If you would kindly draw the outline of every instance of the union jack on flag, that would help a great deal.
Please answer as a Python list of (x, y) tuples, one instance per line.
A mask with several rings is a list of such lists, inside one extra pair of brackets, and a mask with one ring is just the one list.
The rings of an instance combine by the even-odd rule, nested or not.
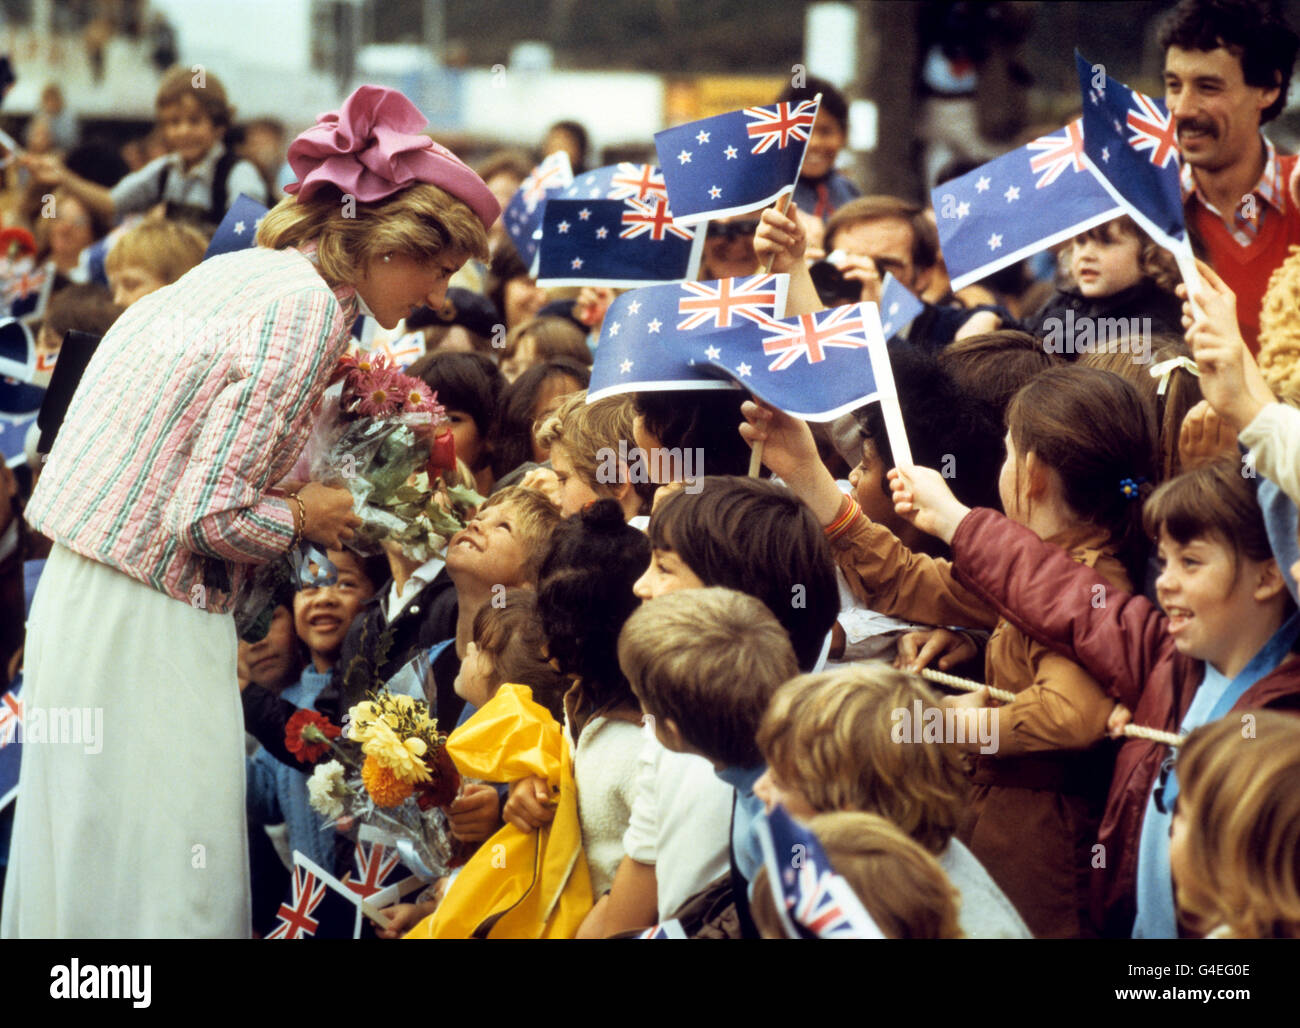
[(573, 183), (573, 177), (568, 154), (562, 150), (547, 157), (533, 169), (506, 205), (502, 215), (502, 223), (525, 264), (531, 267), (537, 252), (536, 235), (540, 229), (543, 208), (547, 199)]
[(530, 214), (534, 212), (540, 202), (546, 198), (548, 192), (569, 185), (573, 177), (568, 153), (561, 150), (549, 155), (538, 165), (534, 167), (519, 189), (525, 209)]
[(1196, 277), (1186, 228), (1175, 125), (1162, 101), (1142, 94), (1107, 76), (1102, 66), (1090, 64), (1076, 49), (1075, 54), (1083, 108), (1085, 162), (1098, 182), (1155, 242), (1172, 252), (1186, 276)]
[(721, 373), (765, 403), (802, 420), (828, 422), (870, 403), (879, 401), (896, 463), (905, 466), (912, 462), (877, 304), (859, 303), (790, 318), (747, 321), (736, 327), (677, 337), (670, 345), (703, 374)]
[(851, 887), (834, 869), (815, 833), (793, 820), (779, 804), (765, 818), (760, 836), (769, 883), (777, 909), (788, 937), (879, 939), (885, 937)]
[(680, 285), (684, 294), (678, 301), (678, 313), (688, 315), (676, 325), (679, 331), (689, 331), (707, 325), (712, 328), (729, 328), (733, 326), (733, 315), (761, 323), (770, 323), (772, 310), (776, 309), (785, 279), (775, 274), (701, 282), (685, 282)]
[(793, 141), (807, 142), (817, 114), (818, 100), (805, 100), (796, 104), (789, 102), (780, 102), (770, 107), (751, 107), (743, 109), (745, 114), (751, 120), (747, 128), (749, 138), (757, 140), (751, 150), (752, 154), (763, 154), (774, 146), (784, 149)]
[(1126, 118), (1127, 126), (1135, 133), (1128, 139), (1134, 150), (1150, 150), (1150, 162), (1162, 168), (1171, 162), (1177, 165), (1179, 157), (1176, 135), (1171, 115), (1160, 108), (1150, 97), (1138, 92), (1131, 92), (1136, 108), (1128, 110)]
[(22, 701), (10, 691), (0, 698), (0, 747), (6, 746), (15, 739), (17, 727), (21, 724), (23, 716), (23, 708)]
[(377, 842), (369, 844), (359, 840), (355, 845), (354, 857), (359, 878), (354, 879), (350, 873), (344, 880), (344, 885), (363, 899), (367, 899), (387, 888), (389, 878), (400, 865), (400, 856), (397, 851)]
[(780, 103), (769, 107), (750, 107), (685, 123), (655, 134), (655, 146), (677, 224), (690, 224), (750, 212), (767, 206), (794, 189), (820, 102), (820, 94), (809, 101)]
[(324, 900), (328, 888), (327, 884), (300, 864), (296, 862), (293, 871), (293, 890), (291, 902), (281, 905), (277, 914), (280, 923), (267, 935), (267, 939), (300, 939), (315, 935), (320, 922), (311, 916)]
[(839, 347), (863, 349), (868, 346), (864, 323), (858, 305), (846, 305), (829, 311), (804, 314), (795, 319), (768, 322), (768, 327), (777, 332), (763, 339), (763, 354), (776, 357), (768, 366), (768, 371), (783, 371), (803, 356), (810, 365), (820, 363), (827, 358), (826, 347)]
[(1030, 160), (1031, 170), (1036, 174), (1041, 172), (1034, 187), (1040, 189), (1054, 183), (1066, 169), (1072, 167), (1077, 173), (1086, 170), (1082, 159), (1084, 150), (1082, 121), (1075, 119), (1058, 132), (1027, 143), (1027, 149), (1038, 154)]
[(608, 199), (628, 199), (644, 200), (652, 196), (662, 197), (666, 202), (668, 198), (668, 191), (663, 174), (660, 169), (652, 165), (621, 162), (617, 165), (617, 172), (611, 177), (611, 187), (608, 194)]
[[(767, 324), (784, 311), (790, 276), (770, 273), (718, 281), (675, 282), (630, 290), (617, 297), (605, 313), (587, 394), (589, 404), (610, 395), (638, 391), (735, 389), (734, 384), (696, 366), (698, 356), (708, 356), (708, 340), (721, 324), (724, 332), (742, 322), (753, 328), (759, 323)], [(687, 345), (699, 338), (705, 341), (704, 349)]]
[(624, 227), (620, 234), (620, 239), (631, 239), (649, 232), (651, 240), (660, 241), (665, 238), (665, 233), (669, 233), (680, 239), (692, 241), (694, 237), (691, 231), (675, 225), (669, 212), (667, 199), (655, 196), (648, 203), (630, 198), (626, 199), (621, 223)]
[(652, 165), (624, 163), (591, 170), (575, 178), (568, 187), (553, 190), (541, 210), (537, 249), (537, 280), (543, 286), (604, 285), (625, 288), (695, 278), (705, 234), (674, 223), (674, 212), (669, 205), (662, 172)]

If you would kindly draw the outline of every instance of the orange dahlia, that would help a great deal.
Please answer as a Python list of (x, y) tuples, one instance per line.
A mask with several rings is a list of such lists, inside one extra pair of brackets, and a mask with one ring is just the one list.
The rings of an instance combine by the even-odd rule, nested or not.
[(362, 766), (361, 773), (363, 784), (378, 807), (394, 807), (412, 795), (413, 787), (411, 783), (402, 781), (389, 769), (382, 764), (373, 756), (367, 756)]

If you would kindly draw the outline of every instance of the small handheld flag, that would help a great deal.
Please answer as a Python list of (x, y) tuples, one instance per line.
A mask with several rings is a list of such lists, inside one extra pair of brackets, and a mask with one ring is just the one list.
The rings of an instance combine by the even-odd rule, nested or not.
[(1172, 252), (1190, 289), (1199, 282), (1186, 229), (1180, 179), (1180, 156), (1173, 119), (1161, 100), (1153, 99), (1109, 77), (1102, 65), (1091, 65), (1076, 49), (1075, 58), (1083, 100), (1084, 156), (1090, 171), (1106, 191), (1158, 244)]
[(605, 313), (588, 391), (588, 403), (620, 393), (674, 389), (734, 389), (733, 383), (705, 373), (691, 362), (695, 359), (674, 344), (702, 338), (710, 333), (746, 324), (771, 322), (784, 310), (789, 278), (781, 273), (702, 282), (685, 282), (639, 288), (619, 296)]
[(879, 400), (897, 465), (908, 466), (912, 460), (876, 304), (860, 303), (710, 334), (680, 346), (683, 355), (726, 374), (763, 402), (805, 421), (829, 421), (871, 402)]
[(652, 166), (625, 163), (593, 170), (577, 177), (567, 189), (554, 191), (544, 205), (538, 260), (538, 283), (547, 286), (601, 285), (628, 288), (696, 277), (705, 233), (675, 224), (662, 174)]
[(549, 155), (533, 169), (507, 204), (502, 221), (525, 265), (532, 267), (538, 247), (534, 236), (540, 233), (543, 207), (548, 197), (572, 185), (573, 177), (568, 153), (561, 150)]
[(253, 247), (260, 222), (269, 210), (266, 206), (241, 193), (227, 211), (219, 225), (204, 256), (204, 260), (219, 255)]
[(771, 106), (755, 106), (695, 121), (656, 133), (655, 144), (677, 225), (686, 225), (761, 209), (794, 189), (820, 104), (820, 94), (812, 100), (781, 102)]
[(794, 821), (779, 804), (765, 817), (760, 834), (768, 880), (778, 914), (788, 938), (848, 939), (884, 939), (883, 934), (850, 885), (833, 868), (816, 834)]
[(1084, 161), (1084, 125), (1079, 118), (1061, 129), (995, 159), (962, 176), (935, 187), (931, 194), (943, 256), (954, 290), (958, 290), (1020, 260), (1122, 214), (1122, 207), (1092, 178)]
[(886, 340), (899, 336), (906, 332), (912, 321), (924, 311), (924, 304), (909, 290), (899, 282), (891, 273), (887, 272), (882, 283), (879, 310), (882, 322), (882, 333)]
[(23, 705), (19, 696), (21, 676), (9, 691), (0, 696), (0, 811), (17, 797), (21, 757), (21, 735), (20, 728), (23, 716)]

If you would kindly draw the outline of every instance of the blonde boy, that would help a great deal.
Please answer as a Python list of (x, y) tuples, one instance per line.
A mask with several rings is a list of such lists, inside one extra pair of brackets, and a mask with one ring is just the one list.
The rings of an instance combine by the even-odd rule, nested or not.
[(916, 677), (875, 663), (853, 665), (837, 671), (798, 676), (776, 691), (758, 729), (757, 742), (769, 767), (754, 789), (769, 809), (779, 803), (794, 817), (807, 820), (829, 811), (860, 811), (884, 816), (933, 855), (962, 896), (961, 925), (966, 937), (1030, 937), (1019, 914), (970, 851), (954, 837), (966, 800), (966, 780), (956, 753), (944, 744), (902, 741), (894, 729), (902, 712), (912, 714), (918, 701), (922, 708), (938, 708), (938, 698)]
[(105, 270), (116, 305), (126, 308), (144, 296), (174, 282), (202, 261), (207, 245), (202, 233), (190, 225), (161, 219), (150, 219), (126, 231), (114, 244), (105, 259)]

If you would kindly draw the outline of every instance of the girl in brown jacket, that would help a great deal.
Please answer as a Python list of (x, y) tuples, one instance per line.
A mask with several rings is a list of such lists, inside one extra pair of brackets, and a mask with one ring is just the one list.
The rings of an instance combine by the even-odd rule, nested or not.
[[(958, 836), (983, 863), (1038, 937), (1075, 937), (1095, 934), (1088, 917), (1088, 888), (1097, 833), (1115, 752), (1106, 739), (1106, 721), (1115, 703), (1083, 668), (1027, 637), (954, 579), (950, 562), (909, 552), (891, 533), (866, 519), (820, 464), (807, 426), (787, 416), (750, 402), (742, 409), (750, 423), (740, 430), (750, 442), (764, 441), (763, 461), (806, 501), (828, 531), (836, 558), (855, 593), (878, 612), (918, 622), (993, 629), (986, 656), (986, 681), (1017, 694), (1015, 701), (994, 710), (985, 691), (944, 701), (950, 706), (987, 708), (981, 717), (996, 718), (996, 752), (968, 741), (976, 792)], [(1041, 373), (1018, 393), (1008, 409), (1007, 457), (998, 485), (1007, 515), (1091, 567), (1116, 588), (1127, 589), (1142, 552), (1139, 497), (1154, 474), (1154, 444), (1149, 415), (1136, 391), (1119, 376), (1095, 369), (1064, 366)]]

